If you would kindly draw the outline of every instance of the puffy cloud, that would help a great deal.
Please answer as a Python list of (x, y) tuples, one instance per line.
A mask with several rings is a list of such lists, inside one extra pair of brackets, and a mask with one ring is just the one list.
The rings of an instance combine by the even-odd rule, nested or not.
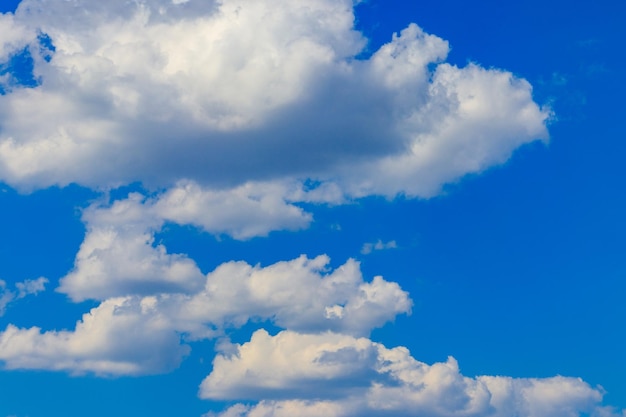
[[(22, 32), (47, 34), (56, 48), (51, 59), (42, 59), (36, 39), (31, 41), (36, 76), (42, 83), (35, 88), (16, 88), (0, 98), (0, 179), (22, 189), (74, 182), (103, 188), (134, 181), (166, 187), (186, 178), (218, 190), (256, 181), (295, 181), (309, 178), (321, 182), (336, 193), (357, 197), (369, 194), (427, 196), (435, 194), (443, 184), (505, 161), (518, 146), (536, 139), (548, 139), (545, 124), (550, 112), (533, 103), (530, 84), (504, 71), (481, 68), (474, 64), (461, 69), (444, 63), (449, 44), (412, 24), (367, 59), (355, 59), (367, 41), (355, 30), (352, 0), (259, 1), (239, 0), (172, 2), (168, 1), (108, 2), (23, 0), (14, 16), (3, 16), (8, 32), (17, 39), (26, 39)], [(30, 123), (35, 113), (39, 123)]]
[(309, 334), (301, 334), (290, 331), (282, 332), (272, 338), (265, 330), (257, 330), (248, 343), (236, 347), (236, 353), (232, 355), (219, 355), (214, 359), (212, 372), (203, 382), (200, 389), (200, 397), (216, 399), (257, 399), (282, 397), (309, 398), (342, 396), (355, 388), (369, 385), (378, 356), (377, 349), (371, 341), (335, 333)]
[(182, 254), (169, 254), (163, 244), (156, 244), (154, 235), (168, 222), (194, 225), (208, 232), (216, 234), (227, 234), (239, 239), (262, 236), (273, 230), (288, 229), (292, 230), (306, 227), (313, 218), (310, 214), (287, 201), (290, 195), (304, 200), (311, 193), (282, 184), (245, 184), (234, 189), (217, 191), (205, 189), (192, 182), (185, 181), (166, 191), (150, 198), (138, 193), (132, 193), (125, 199), (115, 201), (111, 204), (95, 203), (83, 212), (83, 220), (86, 224), (87, 232), (76, 258), (73, 270), (61, 279), (59, 290), (77, 301), (89, 298), (102, 300), (109, 297), (133, 294), (154, 294), (162, 292), (192, 292), (199, 289), (205, 278), (193, 260)]
[(219, 416), (309, 416), (326, 409), (331, 416), (467, 416), (574, 417), (586, 412), (599, 414), (607, 410), (598, 404), (602, 401), (602, 389), (594, 389), (578, 378), (557, 377), (540, 379), (485, 376), (470, 378), (462, 375), (455, 360), (450, 357), (447, 362), (428, 365), (412, 358), (406, 348), (399, 347), (390, 349), (364, 338), (358, 338), (332, 333), (308, 335), (285, 330), (272, 337), (265, 330), (258, 330), (249, 342), (236, 346), (235, 352), (220, 354), (215, 358), (213, 372), (203, 381), (199, 393), (203, 398), (263, 400), (254, 406), (235, 405)]
[(154, 243), (154, 233), (161, 225), (163, 220), (146, 212), (142, 204), (143, 197), (138, 194), (132, 194), (125, 200), (117, 201), (109, 207), (92, 206), (84, 212), (83, 217), (87, 224), (86, 236), (76, 256), (73, 270), (60, 280), (60, 285), (57, 291), (68, 294), (74, 301), (81, 301), (89, 298), (102, 300), (110, 297), (134, 294), (152, 294), (169, 291), (180, 292), (190, 292), (201, 287), (205, 278), (194, 261), (181, 254), (169, 254), (164, 246)]
[(307, 227), (313, 216), (290, 202), (297, 201), (335, 199), (332, 195), (327, 197), (317, 190), (309, 192), (296, 188), (297, 184), (263, 183), (247, 183), (229, 190), (216, 190), (204, 189), (195, 183), (185, 181), (163, 194), (153, 205), (154, 213), (166, 220), (180, 224), (191, 224), (199, 227), (208, 232), (218, 234), (225, 233), (237, 239), (245, 239), (257, 236), (264, 236), (274, 230), (297, 230)]
[(8, 305), (16, 300), (21, 299), (29, 295), (35, 295), (40, 292), (45, 290), (45, 285), (49, 282), (47, 278), (43, 277), (40, 277), (34, 280), (27, 280), (15, 283), (15, 285), (17, 292), (12, 291), (7, 289), (6, 281), (0, 279), (0, 317), (3, 316)]
[(240, 327), (251, 320), (270, 320), (281, 327), (313, 332), (332, 330), (352, 334), (367, 334), (372, 329), (394, 319), (397, 314), (410, 312), (411, 302), (407, 294), (396, 284), (376, 276), (371, 282), (364, 281), (356, 261), (350, 260), (334, 271), (326, 270), (329, 260), (326, 255), (311, 259), (302, 256), (291, 261), (277, 263), (266, 267), (252, 266), (244, 262), (230, 262), (222, 265), (205, 277), (204, 287), (193, 293), (161, 293), (151, 296), (127, 296), (106, 299), (79, 320), (74, 330), (50, 331), (42, 332), (40, 328), (20, 329), (10, 324), (0, 335), (0, 359), (8, 369), (49, 369), (81, 373), (88, 372), (107, 375), (135, 375), (165, 372), (177, 367), (190, 348), (180, 340), (191, 341), (216, 337), (224, 334), (224, 329)]
[(409, 139), (404, 152), (388, 155), (357, 166), (344, 169), (340, 176), (348, 193), (354, 196), (377, 194), (391, 196), (400, 193), (410, 196), (428, 197), (437, 194), (443, 184), (451, 182), (469, 173), (477, 173), (491, 166), (504, 163), (516, 148), (534, 138), (548, 139), (543, 123), (548, 116), (548, 112), (540, 110), (532, 100), (531, 87), (526, 81), (515, 78), (511, 73), (494, 69), (486, 70), (474, 64), (464, 68), (458, 68), (445, 63), (438, 66), (428, 87), (426, 103), (422, 106), (407, 110), (401, 127)]
[(207, 275), (205, 288), (198, 293), (187, 297), (182, 302), (171, 297), (163, 301), (163, 307), (170, 310), (169, 315), (179, 320), (178, 327), (192, 334), (202, 334), (205, 330), (197, 324), (207, 322), (223, 326), (233, 325), (240, 326), (252, 318), (270, 319), (279, 327), (310, 332), (330, 330), (351, 334), (367, 334), (374, 328), (384, 325), (398, 314), (410, 312), (412, 303), (407, 293), (396, 283), (387, 281), (379, 276), (368, 282), (363, 280), (358, 262), (351, 260), (333, 271), (327, 271), (329, 257), (322, 255), (312, 259), (302, 256), (293, 260), (280, 262), (266, 267), (252, 266), (245, 262), (230, 262), (223, 264)]
[(74, 331), (50, 331), (42, 332), (40, 328), (20, 329), (10, 324), (0, 335), (0, 358), (6, 369), (38, 369), (67, 371), (77, 374), (89, 372), (101, 375), (128, 375), (147, 374), (168, 371), (177, 367), (182, 359), (189, 352), (189, 347), (180, 344), (180, 336), (172, 330), (168, 319), (154, 309), (154, 299), (115, 298), (107, 300), (84, 315), (77, 323)]

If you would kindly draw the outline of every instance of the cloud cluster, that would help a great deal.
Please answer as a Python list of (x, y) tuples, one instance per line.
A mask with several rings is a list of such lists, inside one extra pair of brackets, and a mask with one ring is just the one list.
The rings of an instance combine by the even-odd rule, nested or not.
[[(244, 262), (227, 262), (203, 277), (203, 286), (193, 293), (163, 292), (143, 296), (130, 293), (133, 288), (120, 281), (109, 281), (109, 285), (121, 293), (123, 289), (130, 291), (126, 295), (108, 298), (78, 321), (73, 331), (42, 331), (37, 328), (19, 329), (11, 325), (0, 334), (0, 358), (7, 368), (47, 369), (115, 375), (133, 375), (166, 372), (176, 367), (190, 348), (180, 340), (192, 341), (223, 336), (225, 329), (240, 327), (252, 320), (271, 320), (278, 326), (306, 332), (334, 331), (346, 334), (363, 335), (393, 319), (397, 314), (409, 313), (412, 305), (407, 293), (396, 284), (377, 277), (370, 281), (364, 281), (357, 262), (352, 259), (333, 271), (327, 271), (329, 259), (326, 255), (311, 259), (302, 256), (291, 261), (278, 263), (264, 267), (250, 265)], [(92, 276), (94, 287), (101, 287), (100, 276)]]
[(578, 378), (558, 377), (540, 379), (485, 376), (471, 378), (461, 375), (456, 360), (449, 358), (446, 362), (427, 365), (412, 358), (407, 349), (400, 347), (389, 349), (368, 339), (329, 333), (312, 335), (286, 331), (270, 336), (266, 331), (258, 330), (249, 342), (236, 346), (233, 353), (219, 354), (214, 361), (213, 372), (201, 383), (200, 394), (203, 398), (263, 400), (252, 406), (238, 404), (221, 413), (219, 417), (340, 416), (427, 416), (435, 417), (466, 416), (575, 417), (584, 412), (599, 416), (610, 411), (598, 405), (602, 398), (601, 389), (594, 389)]
[[(251, 181), (315, 180), (336, 188), (344, 195), (357, 197), (371, 194), (425, 196), (435, 195), (443, 184), (505, 161), (519, 145), (548, 137), (545, 124), (550, 112), (533, 102), (530, 85), (509, 72), (470, 65), (463, 69), (443, 63), (448, 51), (448, 43), (412, 24), (367, 59), (355, 59), (367, 42), (355, 29), (352, 0), (259, 1), (239, 0), (170, 2), (166, 1), (109, 2), (99, 6), (87, 1), (63, 1), (23, 0), (15, 14), (4, 15), (0, 22), (10, 35), (3, 42), (0, 57), (20, 52), (26, 44), (34, 58), (34, 76), (40, 83), (35, 89), (15, 86), (0, 98), (0, 179), (16, 187), (27, 189), (74, 182), (93, 187), (108, 187), (135, 181), (167, 187), (187, 178), (212, 188), (233, 188)], [(40, 40), (42, 32), (52, 42), (54, 53)]]
[(194, 261), (183, 254), (169, 254), (164, 246), (155, 242), (155, 233), (159, 232), (166, 223), (195, 226), (204, 231), (218, 235), (225, 234), (241, 240), (264, 235), (275, 230), (297, 230), (307, 227), (313, 217), (293, 202), (332, 200), (340, 198), (330, 190), (318, 187), (313, 190), (304, 190), (296, 184), (270, 183), (247, 183), (229, 190), (214, 190), (201, 187), (195, 182), (182, 181), (166, 191), (149, 197), (138, 193), (131, 193), (127, 198), (115, 201), (111, 205), (107, 201), (95, 203), (82, 212), (87, 231), (76, 257), (73, 270), (62, 279), (59, 291), (66, 293), (76, 302), (89, 298), (101, 300), (110, 297), (132, 294), (152, 294), (171, 291), (193, 292), (202, 286), (203, 276)]
[[(411, 312), (412, 300), (400, 286), (379, 276), (365, 280), (355, 259), (331, 270), (328, 256), (301, 257), (264, 266), (238, 261), (226, 262), (206, 274), (189, 255), (172, 253), (154, 237), (168, 223), (191, 225), (209, 233), (245, 240), (277, 230), (301, 230), (314, 219), (300, 203), (339, 203), (369, 195), (427, 197), (437, 194), (445, 184), (505, 162), (523, 143), (548, 139), (546, 125), (551, 112), (533, 101), (531, 84), (506, 71), (470, 64), (462, 68), (445, 63), (449, 43), (411, 24), (367, 58), (360, 57), (367, 41), (354, 27), (353, 0), (109, 0), (22, 0), (15, 14), (0, 15), (0, 64), (8, 68), (0, 83), (0, 180), (24, 191), (74, 183), (102, 190), (139, 181), (149, 190), (114, 201), (100, 200), (83, 211), (86, 234), (71, 269), (56, 289), (74, 301), (99, 301), (70, 331), (8, 326), (0, 334), (0, 359), (6, 369), (41, 369), (102, 375), (141, 375), (172, 371), (189, 353), (194, 341), (225, 337), (229, 330), (249, 323), (269, 321), (282, 330), (274, 336), (261, 328), (243, 345), (220, 340), (212, 371), (200, 385), (201, 398), (257, 402), (233, 405), (219, 416), (483, 416), (568, 417), (586, 413), (606, 417), (614, 412), (599, 405), (603, 392), (576, 378), (518, 379), (497, 376), (463, 377), (455, 360), (428, 365), (413, 358), (405, 347), (388, 348), (368, 338), (372, 330)], [(8, 63), (25, 50), (33, 58), (35, 87), (19, 85)], [(1, 281), (0, 314), (9, 301), (43, 289), (45, 279), (17, 284), (17, 292), (7, 291)], [(395, 241), (365, 244), (362, 252), (395, 247)]]

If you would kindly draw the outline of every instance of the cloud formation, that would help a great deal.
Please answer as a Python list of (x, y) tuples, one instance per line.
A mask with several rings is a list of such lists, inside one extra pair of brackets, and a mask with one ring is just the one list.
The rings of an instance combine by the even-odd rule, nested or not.
[[(428, 365), (413, 358), (405, 347), (388, 348), (368, 338), (372, 330), (411, 312), (412, 300), (398, 284), (377, 276), (365, 281), (355, 259), (331, 270), (328, 256), (302, 257), (265, 266), (232, 260), (205, 274), (187, 254), (170, 253), (154, 236), (168, 223), (191, 225), (209, 233), (243, 240), (281, 230), (304, 230), (314, 219), (300, 203), (336, 204), (370, 195), (432, 197), (446, 184), (505, 162), (517, 148), (535, 140), (547, 141), (550, 110), (534, 102), (530, 84), (507, 71), (470, 64), (462, 68), (445, 63), (449, 43), (411, 23), (370, 56), (359, 58), (368, 41), (354, 27), (353, 0), (152, 0), (95, 2), (88, 0), (23, 0), (15, 14), (0, 15), (0, 63), (9, 69), (0, 79), (0, 180), (23, 191), (75, 183), (103, 191), (139, 181), (148, 191), (117, 200), (96, 202), (82, 213), (87, 232), (70, 270), (56, 289), (74, 301), (95, 300), (101, 303), (83, 315), (72, 330), (47, 330), (9, 325), (0, 334), (0, 359), (6, 369), (40, 369), (103, 375), (143, 375), (172, 371), (189, 353), (194, 341), (217, 338), (252, 321), (269, 321), (283, 330), (275, 336), (258, 329), (249, 342), (238, 345), (222, 342), (211, 372), (200, 385), (201, 398), (257, 402), (233, 405), (219, 416), (483, 416), (568, 417), (588, 413), (600, 417), (614, 416), (614, 410), (600, 406), (602, 391), (576, 378), (558, 377), (541, 379), (462, 375), (455, 360)], [(20, 85), (8, 62), (26, 51), (33, 58), (35, 87)], [(0, 315), (10, 301), (43, 289), (45, 279), (18, 284), (14, 293), (0, 280)], [(395, 246), (395, 241), (364, 244), (362, 254)]]
[(398, 347), (390, 349), (364, 338), (358, 338), (332, 333), (307, 335), (285, 330), (272, 337), (265, 330), (258, 330), (249, 342), (236, 346), (233, 353), (218, 354), (215, 358), (213, 372), (201, 383), (200, 394), (203, 398), (219, 399), (262, 400), (254, 406), (238, 404), (218, 415), (222, 417), (247, 416), (251, 417), (306, 416), (320, 415), (339, 416), (428, 416), (436, 417), (465, 416), (575, 417), (583, 413), (598, 415), (608, 410), (598, 405), (602, 398), (602, 388), (593, 388), (579, 378), (557, 377), (539, 379), (492, 376), (467, 377), (462, 375), (455, 360), (449, 357), (446, 362), (429, 365), (415, 360), (406, 348)]
[(204, 279), (195, 262), (183, 254), (168, 254), (164, 245), (155, 243), (155, 235), (168, 222), (183, 225), (193, 225), (204, 231), (218, 235), (226, 234), (240, 240), (263, 235), (275, 230), (297, 230), (307, 227), (313, 216), (294, 204), (293, 201), (320, 201), (337, 199), (337, 194), (319, 187), (311, 191), (306, 191), (293, 184), (269, 183), (247, 183), (233, 189), (217, 191), (203, 188), (191, 181), (181, 181), (167, 191), (148, 197), (139, 193), (131, 193), (124, 199), (108, 202), (96, 202), (83, 211), (83, 220), (86, 225), (86, 235), (76, 256), (73, 270), (61, 279), (59, 291), (68, 294), (75, 302), (89, 298), (102, 300), (109, 297), (132, 294), (146, 295), (172, 291), (191, 292), (200, 288)]
[[(38, 328), (23, 329), (10, 325), (0, 335), (0, 358), (8, 369), (40, 369), (61, 370), (77, 373), (90, 372), (105, 375), (135, 375), (167, 372), (177, 367), (190, 348), (181, 338), (187, 342), (223, 336), (225, 329), (238, 328), (252, 320), (270, 320), (280, 327), (309, 332), (337, 331), (347, 334), (364, 335), (394, 319), (397, 314), (410, 313), (412, 302), (398, 284), (376, 277), (370, 281), (364, 281), (357, 261), (351, 260), (333, 271), (326, 270), (330, 259), (323, 255), (312, 259), (302, 256), (291, 261), (278, 263), (264, 267), (250, 265), (244, 262), (230, 262), (223, 264), (204, 277), (203, 286), (193, 293), (163, 292), (148, 296), (133, 294), (108, 298), (83, 316), (72, 331), (43, 331)], [(133, 289), (122, 280), (108, 282), (109, 286), (120, 291)], [(94, 276), (93, 287), (101, 288), (100, 276)]]
[[(11, 87), (0, 99), (0, 179), (24, 190), (74, 182), (93, 187), (108, 187), (135, 181), (167, 187), (187, 178), (210, 188), (236, 187), (251, 181), (304, 180), (308, 178), (337, 187), (345, 195), (358, 197), (371, 194), (425, 196), (435, 195), (443, 184), (504, 162), (519, 145), (548, 137), (545, 124), (550, 112), (533, 102), (530, 85), (508, 72), (471, 65), (461, 68), (442, 63), (448, 52), (447, 42), (411, 24), (367, 59), (355, 59), (367, 42), (355, 29), (352, 0), (269, 1), (227, 0), (216, 2), (193, 1), (173, 3), (166, 1), (110, 2), (97, 6), (87, 2), (23, 0), (14, 15), (4, 15), (1, 23), (11, 35), (3, 43), (0, 57), (20, 52), (27, 45), (34, 58), (34, 77), (41, 82), (34, 88)], [(53, 53), (40, 38), (43, 32), (55, 48)]]

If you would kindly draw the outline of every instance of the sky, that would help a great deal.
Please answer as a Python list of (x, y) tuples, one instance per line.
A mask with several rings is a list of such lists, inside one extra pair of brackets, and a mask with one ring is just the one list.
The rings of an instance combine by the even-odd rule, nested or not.
[(626, 312), (625, 131), (624, 125), (626, 6), (610, 0), (498, 2), (369, 0), (109, 0), (2, 0), (0, 10), (0, 417), (102, 416), (303, 417), (408, 416), (431, 417), (626, 417)]

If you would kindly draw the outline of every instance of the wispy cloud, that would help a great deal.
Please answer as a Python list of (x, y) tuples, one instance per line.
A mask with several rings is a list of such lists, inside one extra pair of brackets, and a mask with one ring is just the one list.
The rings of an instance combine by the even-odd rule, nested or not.
[(361, 250), (361, 254), (367, 255), (374, 251), (378, 251), (388, 249), (394, 249), (398, 247), (395, 240), (388, 241), (386, 243), (379, 239), (379, 240), (374, 243), (366, 243), (362, 246)]
[(34, 280), (27, 280), (15, 283), (16, 292), (9, 290), (5, 281), (0, 280), (0, 317), (4, 315), (8, 305), (17, 300), (24, 298), (29, 295), (35, 295), (45, 290), (45, 285), (49, 282), (47, 278), (41, 277)]

